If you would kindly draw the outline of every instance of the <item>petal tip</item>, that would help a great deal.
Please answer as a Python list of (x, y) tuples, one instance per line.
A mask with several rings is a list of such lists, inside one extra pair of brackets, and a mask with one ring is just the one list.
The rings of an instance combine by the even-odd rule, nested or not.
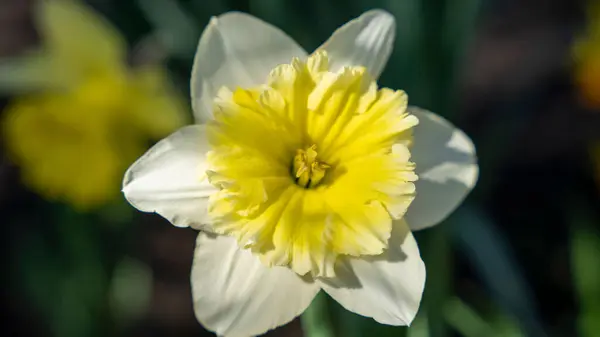
[(391, 13), (386, 11), (382, 9), (377, 9), (366, 12), (358, 19), (364, 18), (368, 19), (372, 24), (378, 26), (378, 30), (382, 33), (386, 33), (390, 37), (388, 41), (393, 43), (395, 35), (396, 26), (396, 22), (395, 17)]
[(395, 19), (394, 15), (387, 11), (383, 9), (374, 9), (366, 12), (361, 16), (371, 16), (378, 17), (381, 23), (384, 23), (391, 26), (391, 25), (395, 25)]
[(362, 66), (366, 67), (373, 78), (378, 78), (385, 66), (392, 51), (396, 32), (396, 25), (394, 16), (390, 13), (381, 9), (374, 9), (366, 12), (350, 21), (338, 28), (326, 42), (316, 50), (327, 50), (331, 56), (332, 60), (331, 69), (339, 69), (346, 65), (358, 66)]
[(210, 21), (216, 24), (221, 24), (228, 21), (230, 22), (235, 21), (238, 23), (240, 22), (236, 20), (246, 20), (263, 23), (270, 25), (261, 19), (250, 14), (245, 12), (239, 11), (228, 11), (217, 16), (213, 16)]

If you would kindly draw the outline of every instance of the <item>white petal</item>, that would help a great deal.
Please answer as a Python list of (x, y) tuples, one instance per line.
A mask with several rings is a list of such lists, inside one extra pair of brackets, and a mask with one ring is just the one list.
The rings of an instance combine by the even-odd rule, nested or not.
[(378, 322), (391, 325), (410, 325), (418, 310), (422, 295), (426, 276), (425, 266), (420, 256), (417, 244), (405, 221), (395, 221), (388, 249), (381, 256), (357, 258), (340, 258), (335, 279), (320, 279), (319, 282), (325, 291), (348, 310), (364, 316), (372, 317)]
[(209, 221), (207, 214), (207, 207), (208, 197), (217, 190), (209, 183), (205, 173), (206, 167), (205, 156), (209, 148), (205, 134), (205, 127), (200, 125), (193, 125), (184, 127), (158, 143), (132, 165), (125, 174), (123, 185), (123, 191), (126, 198), (132, 205), (141, 211), (148, 212), (155, 212), (163, 216), (176, 226), (183, 227), (191, 226), (195, 228), (203, 228)]
[(289, 322), (305, 310), (320, 289), (316, 283), (303, 280), (296, 273), (285, 267), (267, 267), (248, 251), (239, 249), (235, 239), (227, 236), (214, 236), (202, 232), (198, 235), (192, 271), (192, 290), (196, 317), (205, 327), (221, 336), (233, 337), (258, 335)]
[(447, 217), (463, 200), (475, 185), (478, 178), (478, 168), (475, 148), (472, 142), (466, 134), (441, 117), (429, 111), (415, 107), (409, 107), (409, 112), (418, 117), (419, 122), (414, 131), (414, 139), (411, 158), (416, 164), (416, 169), (419, 179), (416, 183), (416, 198), (410, 206), (406, 215), (406, 219), (412, 230), (418, 230), (435, 225)]
[(334, 71), (344, 66), (365, 66), (373, 77), (377, 79), (383, 70), (388, 60), (393, 48), (396, 26), (394, 17), (388, 12), (381, 10), (372, 10), (367, 12), (337, 29), (329, 39), (321, 46), (316, 50), (326, 50), (330, 57), (330, 67)]
[(213, 17), (201, 36), (195, 57), (191, 80), (191, 98), (196, 119), (199, 123), (212, 119), (212, 102), (218, 90), (224, 85), (232, 89), (238, 87), (249, 87), (266, 83), (270, 71), (278, 65), (285, 63), (290, 63), (293, 57), (305, 57), (306, 53), (296, 42), (279, 29), (259, 19), (247, 14), (236, 12), (230, 12), (217, 17)]

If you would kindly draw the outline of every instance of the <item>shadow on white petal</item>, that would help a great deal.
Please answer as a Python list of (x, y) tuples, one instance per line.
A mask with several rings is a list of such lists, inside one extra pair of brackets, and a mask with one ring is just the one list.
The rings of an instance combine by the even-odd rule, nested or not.
[[(370, 263), (375, 262), (387, 261), (390, 262), (401, 262), (406, 260), (408, 256), (402, 249), (402, 245), (411, 233), (409, 227), (404, 225), (398, 225), (397, 223), (403, 220), (398, 220), (394, 222), (393, 231), (391, 234), (389, 242), (389, 248), (383, 254), (372, 256), (374, 255), (360, 257), (360, 259)], [(335, 269), (337, 277), (335, 278), (322, 278), (320, 281), (330, 286), (337, 288), (361, 288), (362, 285), (352, 266), (351, 261), (359, 258), (341, 256), (336, 263)]]
[(408, 226), (403, 220), (394, 222), (392, 233), (389, 243), (389, 247), (382, 255), (358, 258), (342, 257), (336, 266), (336, 278), (318, 280), (324, 290), (346, 309), (364, 316), (371, 317), (380, 323), (392, 325), (409, 325), (415, 317), (419, 307), (424, 287), (426, 274), (424, 264), (421, 259), (417, 245)]
[(320, 289), (316, 282), (304, 280), (287, 267), (267, 267), (255, 256), (248, 251), (240, 249), (235, 239), (231, 237), (210, 235), (200, 232), (197, 240), (191, 279), (195, 313), (197, 318), (205, 327), (219, 335), (231, 337), (242, 337), (258, 335), (287, 323), (299, 315), (306, 309)]
[(416, 198), (410, 206), (405, 217), (412, 230), (420, 230), (437, 224), (446, 218), (450, 213), (456, 209), (476, 184), (479, 172), (474, 145), (466, 134), (441, 117), (429, 111), (415, 107), (409, 107), (409, 112), (413, 114), (419, 118), (419, 123), (414, 130), (414, 142), (411, 150), (412, 156), (411, 160), (416, 163), (416, 169), (419, 179), (416, 183)]

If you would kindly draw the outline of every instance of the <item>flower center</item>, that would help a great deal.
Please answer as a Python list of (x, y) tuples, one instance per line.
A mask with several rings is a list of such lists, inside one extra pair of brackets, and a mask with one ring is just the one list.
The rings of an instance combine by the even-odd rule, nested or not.
[(301, 149), (298, 149), (294, 158), (293, 165), (293, 171), (296, 184), (305, 188), (311, 188), (317, 186), (325, 176), (326, 170), (330, 168), (330, 165), (316, 160), (317, 158), (316, 146), (314, 144), (305, 150)]

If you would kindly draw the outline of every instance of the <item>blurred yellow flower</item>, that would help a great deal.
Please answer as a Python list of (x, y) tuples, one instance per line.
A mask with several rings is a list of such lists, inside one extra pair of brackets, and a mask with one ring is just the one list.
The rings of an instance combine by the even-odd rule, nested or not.
[(105, 20), (78, 1), (40, 1), (37, 13), (37, 23), (45, 47), (43, 52), (23, 58), (0, 75), (2, 83), (12, 85), (14, 91), (27, 89), (27, 93), (16, 97), (3, 114), (2, 126), (7, 150), (12, 160), (21, 167), (24, 182), (44, 197), (68, 202), (80, 209), (87, 209), (102, 205), (119, 194), (121, 177), (127, 166), (147, 148), (149, 140), (162, 138), (185, 123), (185, 107), (168, 83), (166, 71), (157, 66), (146, 66), (135, 69), (128, 68), (126, 62), (126, 44), (122, 36)]
[(584, 34), (575, 45), (574, 52), (574, 56), (576, 64), (575, 73), (575, 80), (579, 88), (581, 96), (585, 104), (592, 108), (600, 108), (600, 3), (591, 1), (588, 12), (588, 26)]

